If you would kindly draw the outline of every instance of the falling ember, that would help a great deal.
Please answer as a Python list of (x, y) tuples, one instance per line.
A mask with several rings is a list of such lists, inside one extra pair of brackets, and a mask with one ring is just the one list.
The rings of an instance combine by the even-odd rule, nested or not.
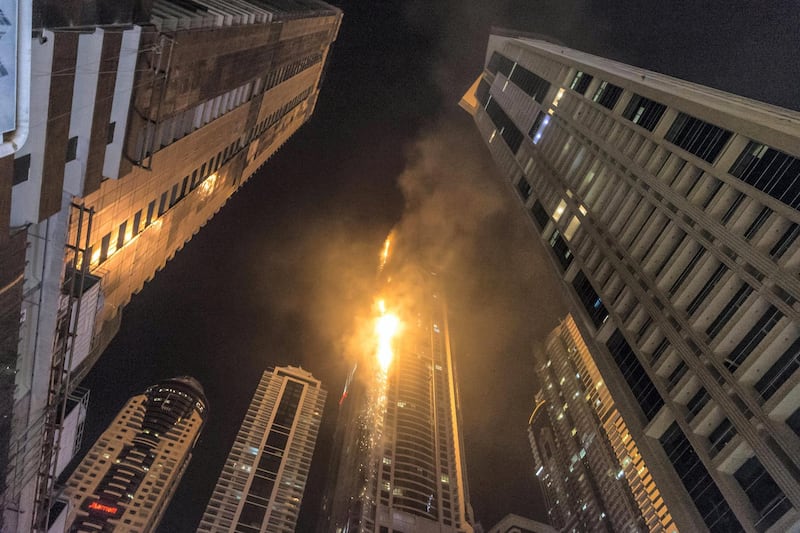
[(375, 322), (375, 333), (377, 337), (377, 350), (376, 355), (381, 370), (385, 373), (391, 364), (393, 357), (392, 342), (398, 331), (400, 326), (400, 322), (397, 316), (391, 313), (387, 313), (384, 300), (378, 300), (377, 305), (380, 315)]
[(381, 260), (379, 270), (383, 270), (388, 260), (390, 251), (391, 243), (391, 234), (386, 238), (380, 257)]

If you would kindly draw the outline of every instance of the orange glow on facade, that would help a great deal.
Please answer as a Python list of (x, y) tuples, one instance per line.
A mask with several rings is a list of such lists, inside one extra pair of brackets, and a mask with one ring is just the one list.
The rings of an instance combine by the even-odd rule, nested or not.
[(108, 514), (116, 514), (118, 511), (118, 507), (109, 505), (105, 505), (95, 501), (88, 505), (88, 509), (102, 512)]
[(381, 371), (386, 372), (391, 364), (393, 357), (392, 343), (400, 328), (400, 320), (395, 314), (387, 312), (384, 300), (378, 300), (377, 307), (380, 315), (375, 322), (375, 332), (377, 339), (377, 346), (376, 355)]

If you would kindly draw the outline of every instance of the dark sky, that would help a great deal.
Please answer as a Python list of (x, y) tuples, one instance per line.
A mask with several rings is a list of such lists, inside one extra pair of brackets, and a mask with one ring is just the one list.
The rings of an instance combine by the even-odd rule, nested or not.
[(594, 2), (563, 0), (504, 2), (357, 0), (336, 3), (344, 10), (344, 20), (314, 118), (289, 141), (125, 309), (121, 330), (83, 385), (92, 389), (84, 447), (89, 447), (127, 399), (160, 379), (183, 374), (194, 375), (206, 387), (211, 414), (191, 464), (159, 531), (178, 532), (195, 530), (262, 371), (273, 365), (300, 364), (322, 380), (330, 395), (297, 531), (313, 530), (332, 436), (336, 402), (352, 356), (346, 346), (355, 318), (370, 306), (378, 252), (387, 233), (396, 225), (405, 236), (414, 236), (423, 259), (445, 274), (460, 382), (471, 498), (477, 519), (488, 527), (510, 512), (543, 519), (525, 429), (536, 389), (529, 346), (542, 340), (565, 312), (557, 284), (528, 232), (526, 220), (497, 175), (470, 118), (456, 107), (458, 98), (480, 72), (490, 25), (552, 35), (569, 46), (793, 109), (800, 109), (800, 31), (800, 8), (794, 1), (714, 2), (657, 3), (626, 0)]

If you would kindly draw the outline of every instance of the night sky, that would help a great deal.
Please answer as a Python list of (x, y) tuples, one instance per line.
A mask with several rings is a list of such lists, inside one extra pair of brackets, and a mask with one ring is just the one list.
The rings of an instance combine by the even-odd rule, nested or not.
[(531, 363), (531, 344), (540, 342), (566, 312), (557, 281), (529, 233), (528, 221), (497, 174), (470, 117), (456, 106), (459, 98), (481, 71), (490, 26), (494, 25), (551, 35), (568, 46), (786, 107), (800, 109), (800, 8), (795, 1), (697, 2), (678, 10), (663, 3), (631, 1), (578, 2), (569, 0), (504, 2), (356, 0), (336, 3), (345, 13), (315, 114), (124, 310), (122, 329), (82, 386), (92, 389), (83, 451), (89, 448), (127, 399), (161, 379), (189, 373), (205, 386), (211, 413), (187, 472), (159, 530), (169, 532), (195, 531), (262, 371), (274, 365), (299, 364), (321, 379), (330, 393), (297, 531), (313, 531), (325, 477), (338, 397), (353, 356), (347, 348), (355, 317), (364, 314), (372, 301), (378, 255), (384, 238), (395, 226), (407, 239), (415, 239), (421, 260), (442, 273), (448, 294), (461, 392), (470, 494), (476, 517), (488, 528), (509, 512), (544, 519), (525, 428), (537, 387)]

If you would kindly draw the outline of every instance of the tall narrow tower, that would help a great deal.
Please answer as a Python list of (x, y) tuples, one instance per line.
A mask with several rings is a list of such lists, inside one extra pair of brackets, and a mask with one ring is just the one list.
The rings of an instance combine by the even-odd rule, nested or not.
[[(463, 443), (460, 429), (459, 400), (445, 299), (430, 276), (426, 275), (414, 285), (412, 301), (402, 317), (403, 325), (394, 342), (394, 356), (385, 374), (385, 384), (372, 384), (367, 369), (356, 378), (367, 382), (360, 408), (353, 410), (354, 416), (345, 422), (355, 430), (344, 433), (354, 442), (344, 442), (335, 492), (328, 500), (332, 502), (330, 531), (390, 532), (472, 532), (472, 513), (469, 501)], [(359, 477), (353, 492), (352, 476)]]
[(543, 246), (568, 295), (575, 320), (679, 530), (788, 531), (800, 523), (800, 277), (800, 113), (784, 109), (517, 34), (500, 31), (490, 37), (483, 73), (462, 100), (530, 221), (532, 236)]
[(254, 533), (262, 531), (292, 533), (295, 528), (322, 415), (326, 394), (319, 380), (301, 368), (286, 366), (264, 372), (221, 473), (198, 529), (199, 532), (231, 532)]
[[(145, 392), (130, 399), (107, 429), (98, 439), (67, 482), (65, 493), (67, 506), (51, 514), (51, 524), (48, 531), (118, 531), (122, 532), (153, 531), (158, 525), (181, 479), (192, 456), (192, 451), (206, 420), (208, 406), (202, 387), (193, 377), (176, 377), (149, 387)], [(58, 527), (62, 522), (66, 528)]]

